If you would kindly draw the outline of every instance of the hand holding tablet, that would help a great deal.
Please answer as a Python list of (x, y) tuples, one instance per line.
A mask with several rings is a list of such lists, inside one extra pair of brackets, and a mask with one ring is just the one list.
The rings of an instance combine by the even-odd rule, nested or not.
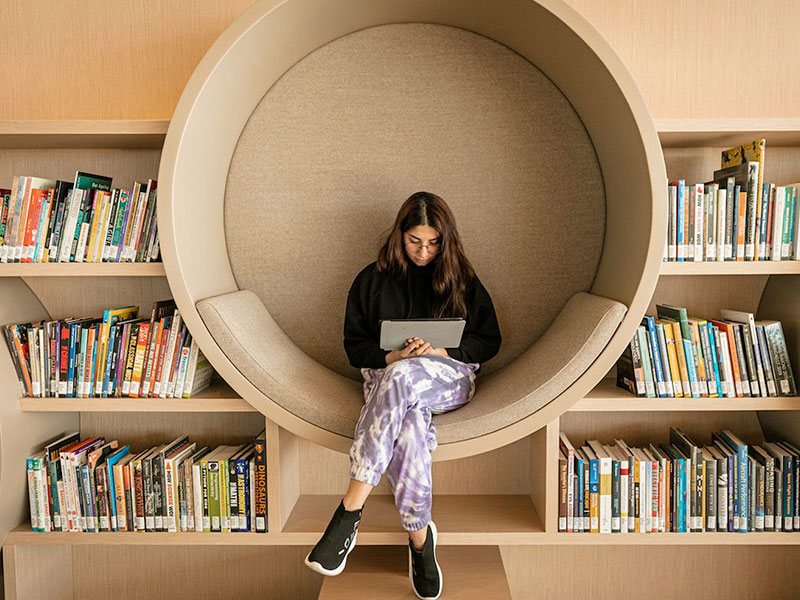
[(402, 350), (406, 345), (408, 340), (414, 338), (420, 338), (430, 344), (434, 348), (457, 348), (460, 344), (465, 324), (465, 320), (461, 318), (443, 318), (441, 319), (399, 319), (381, 320), (380, 347), (384, 350)]

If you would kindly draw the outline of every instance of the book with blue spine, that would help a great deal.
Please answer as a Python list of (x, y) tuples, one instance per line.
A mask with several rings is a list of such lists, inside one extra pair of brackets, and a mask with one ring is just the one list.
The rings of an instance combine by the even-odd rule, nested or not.
[(713, 369), (713, 373), (715, 381), (717, 393), (717, 397), (724, 397), (724, 392), (721, 385), (719, 368), (720, 368), (718, 357), (716, 350), (716, 342), (712, 323), (710, 321), (706, 321), (706, 333), (708, 341)]
[(584, 459), (576, 448), (575, 457), (576, 494), (576, 500), (575, 502), (576, 508), (574, 512), (573, 527), (576, 532), (584, 532), (584, 496), (583, 492), (584, 486)]
[(655, 354), (656, 348), (660, 359), (664, 381), (665, 391), (667, 397), (672, 397), (676, 396), (673, 385), (674, 377), (671, 371), (666, 340), (665, 337), (663, 323), (654, 322), (658, 344), (654, 349)]
[(645, 315), (642, 320), (642, 324), (646, 328), (650, 343), (649, 344), (652, 362), (655, 368), (656, 378), (656, 388), (659, 397), (666, 397), (665, 377), (661, 362), (658, 342), (656, 332), (654, 316)]
[(736, 453), (736, 474), (737, 484), (736, 497), (738, 501), (739, 525), (738, 532), (747, 532), (749, 529), (749, 515), (748, 492), (749, 470), (748, 449), (747, 445), (729, 430), (725, 429), (711, 435), (713, 440), (715, 436), (722, 440), (732, 451)]
[(590, 476), (589, 481), (590, 509), (590, 532), (599, 534), (599, 461), (590, 447), (586, 445), (581, 447), (589, 461), (589, 472)]
[(106, 461), (108, 472), (109, 485), (108, 490), (109, 497), (111, 524), (111, 531), (118, 531), (116, 519), (117, 513), (115, 488), (114, 481), (113, 466), (123, 457), (130, 452), (130, 445), (125, 445), (111, 455), (109, 455)]

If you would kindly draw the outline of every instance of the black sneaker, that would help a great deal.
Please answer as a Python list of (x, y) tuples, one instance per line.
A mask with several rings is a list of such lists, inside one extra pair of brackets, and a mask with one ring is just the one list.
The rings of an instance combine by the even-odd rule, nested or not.
[(305, 564), (315, 572), (328, 576), (338, 575), (344, 570), (347, 557), (355, 546), (357, 535), (357, 528), (360, 522), (363, 508), (352, 511), (345, 510), (342, 500), (339, 505), (321, 538), (305, 559)]
[(437, 561), (435, 552), (437, 541), (437, 530), (434, 522), (430, 521), (428, 527), (426, 538), (421, 552), (415, 549), (412, 543), (409, 539), (409, 576), (411, 580), (413, 589), (418, 598), (425, 600), (436, 600), (440, 596), (442, 588), (442, 573)]

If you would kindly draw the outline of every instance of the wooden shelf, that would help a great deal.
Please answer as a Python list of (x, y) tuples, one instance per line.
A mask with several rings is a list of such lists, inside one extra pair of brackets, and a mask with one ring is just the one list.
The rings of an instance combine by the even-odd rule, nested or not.
[[(524, 539), (531, 534), (543, 534), (544, 530), (530, 497), (526, 495), (438, 495), (434, 497), (432, 518), (436, 523), (439, 533), (439, 543), (479, 545), (509, 543)], [(300, 495), (280, 535), (290, 535), (300, 543), (315, 544), (327, 526), (333, 512), (341, 499), (340, 495)], [(393, 496), (373, 494), (369, 497), (364, 507), (358, 538), (358, 544), (407, 544), (409, 536), (402, 530)]]
[[(574, 533), (560, 533), (548, 535), (545, 544), (560, 545), (800, 545), (800, 533), (794, 532), (753, 532), (745, 533), (723, 532), (670, 533), (663, 533), (590, 534)], [(578, 538), (573, 540), (566, 538)]]
[(169, 122), (168, 120), (32, 120), (30, 121), (0, 121), (0, 148), (113, 148), (136, 149), (162, 149)]
[(700, 398), (639, 398), (616, 386), (613, 379), (607, 378), (602, 381), (587, 395), (570, 408), (570, 412), (658, 412), (679, 411), (683, 412), (744, 411), (781, 411), (800, 410), (800, 397)]
[(688, 275), (760, 275), (783, 274), (800, 274), (800, 261), (754, 261), (698, 262), (686, 261), (682, 262), (664, 261), (661, 265), (660, 272), (661, 276)]
[(220, 379), (214, 379), (209, 387), (191, 398), (104, 398), (100, 397), (80, 398), (47, 397), (43, 398), (20, 397), (20, 409), (25, 412), (193, 412), (212, 413), (257, 412), (255, 408), (239, 396), (227, 383)]
[[(458, 522), (457, 516), (445, 520), (443, 515), (433, 515), (439, 529), (438, 544), (443, 546), (530, 545), (635, 545), (639, 546), (654, 545), (800, 545), (800, 532), (703, 533), (665, 533), (589, 534), (506, 531), (497, 532), (491, 531), (471, 532), (445, 531), (439, 522), (444, 521)], [(66, 546), (89, 545), (130, 546), (136, 545), (199, 546), (250, 546), (261, 545), (284, 546), (293, 545), (314, 546), (323, 532), (287, 533), (269, 533), (153, 532), (104, 532), (98, 533), (32, 532), (28, 522), (10, 531), (3, 545), (59, 545)], [(358, 546), (375, 545), (407, 545), (408, 537), (397, 522), (392, 533), (370, 531), (365, 509), (365, 519), (359, 527)], [(440, 503), (445, 496), (438, 496), (435, 501)], [(463, 513), (461, 505), (457, 504), (458, 509)]]
[[(354, 598), (367, 598), (371, 600), (386, 600), (412, 597), (410, 590), (408, 572), (408, 549), (400, 547), (373, 548), (368, 550), (355, 548), (348, 558), (344, 572), (335, 577), (324, 577), (318, 600), (340, 600)], [(461, 547), (447, 546), (436, 549), (437, 561), (446, 577), (443, 581), (442, 597), (463, 600), (511, 600), (512, 598), (500, 550), (497, 546), (473, 546)]]
[(140, 263), (120, 263), (106, 262), (99, 263), (0, 263), (0, 277), (36, 277), (40, 276), (53, 277), (75, 277), (84, 276), (107, 277), (165, 277), (164, 265), (160, 262)]
[[(102, 148), (161, 149), (169, 124), (167, 120), (24, 120), (20, 121), (0, 121), (0, 148)], [(655, 124), (663, 147), (727, 147), (762, 137), (766, 137), (770, 147), (783, 146), (800, 147), (800, 118), (777, 118), (755, 119), (725, 118), (692, 119), (678, 118), (655, 118)]]
[(679, 119), (665, 118), (656, 118), (654, 121), (663, 147), (729, 147), (761, 138), (766, 138), (769, 147), (782, 146), (800, 146), (800, 118), (766, 118), (762, 119), (730, 118)]
[(55, 544), (60, 545), (206, 545), (260, 545), (277, 543), (272, 533), (239, 533), (183, 532), (172, 533), (166, 532), (98, 532), (94, 533), (78, 532), (32, 532), (28, 522), (9, 532), (3, 545), (23, 544), (28, 545)]
[[(192, 398), (185, 399), (127, 398), (58, 398), (54, 397), (40, 398), (20, 397), (20, 410), (27, 412), (180, 412), (211, 413), (258, 412), (255, 408), (242, 398), (223, 380), (218, 379), (208, 388)], [(589, 394), (570, 408), (569, 412), (663, 412), (678, 411), (682, 412), (765, 411), (787, 411), (800, 410), (800, 396), (788, 397), (724, 398), (639, 398), (616, 386), (613, 379), (606, 377)]]

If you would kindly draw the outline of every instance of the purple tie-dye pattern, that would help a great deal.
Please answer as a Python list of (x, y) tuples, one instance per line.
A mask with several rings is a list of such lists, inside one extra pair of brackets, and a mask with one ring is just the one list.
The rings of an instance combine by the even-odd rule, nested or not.
[(465, 363), (449, 357), (428, 355), (399, 360), (382, 369), (361, 368), (365, 404), (361, 411), (350, 452), (350, 478), (375, 486), (385, 471), (393, 492), (403, 527), (410, 532), (426, 527), (430, 520), (432, 499), (431, 454), (437, 445), (435, 424), (431, 415), (452, 411), (468, 403), (474, 394), (477, 363)]

